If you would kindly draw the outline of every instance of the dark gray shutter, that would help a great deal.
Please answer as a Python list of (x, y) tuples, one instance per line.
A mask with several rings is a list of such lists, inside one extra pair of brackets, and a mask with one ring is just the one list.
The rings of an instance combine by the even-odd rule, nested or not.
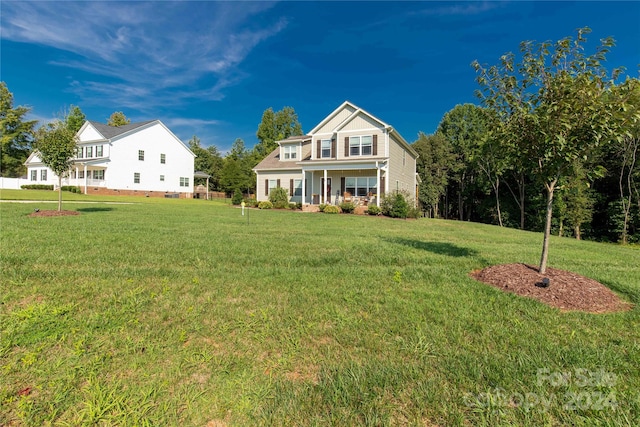
[(269, 188), (269, 180), (267, 179), (265, 179), (265, 196), (268, 196)]
[(332, 139), (331, 142), (331, 156), (332, 158), (336, 158), (337, 157), (336, 148), (336, 139)]
[(345, 157), (349, 157), (349, 137), (345, 137), (344, 142), (344, 148), (345, 154), (344, 152)]
[(346, 190), (346, 179), (345, 177), (341, 177), (341, 193), (343, 196)]
[(277, 187), (280, 188), (281, 186), (281, 180), (279, 179), (277, 179)]
[(289, 195), (292, 196), (294, 195), (294, 180), (292, 179), (290, 179), (290, 186)]
[(373, 155), (376, 156), (377, 154), (377, 135), (373, 135), (372, 150)]
[(317, 158), (320, 159), (321, 157), (321, 140), (317, 140), (316, 142), (317, 146)]
[(380, 189), (378, 189), (378, 192), (380, 196), (384, 196), (385, 192), (385, 177), (381, 177), (380, 180)]

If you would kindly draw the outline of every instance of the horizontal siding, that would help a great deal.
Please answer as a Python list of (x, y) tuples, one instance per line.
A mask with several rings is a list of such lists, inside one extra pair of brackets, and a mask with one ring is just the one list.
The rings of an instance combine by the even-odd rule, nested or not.
[(335, 128), (352, 114), (356, 110), (349, 106), (347, 106), (318, 130), (314, 134), (332, 133)]
[[(359, 129), (347, 131), (340, 131), (338, 134), (338, 144), (337, 148), (339, 159), (355, 160), (361, 158), (385, 158), (385, 134), (384, 129), (379, 129), (377, 130), (370, 128), (365, 129)], [(377, 156), (353, 156), (345, 157), (345, 138), (352, 136), (369, 136), (377, 135)]]
[(372, 119), (363, 113), (359, 113), (359, 114), (343, 127), (339, 131), (352, 131), (362, 129), (368, 129), (377, 128), (382, 130), (383, 126), (378, 122)]
[[(388, 178), (388, 185), (389, 193), (398, 190), (408, 192), (414, 200), (416, 199), (415, 188), (416, 180), (415, 176), (416, 166), (416, 160), (406, 148), (391, 134), (389, 141), (390, 145), (390, 156)], [(403, 166), (403, 153), (405, 153), (405, 162)]]

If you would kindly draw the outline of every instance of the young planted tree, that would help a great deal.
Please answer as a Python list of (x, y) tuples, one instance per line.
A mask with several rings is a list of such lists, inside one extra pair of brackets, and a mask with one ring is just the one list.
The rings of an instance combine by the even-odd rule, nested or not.
[(73, 157), (75, 156), (77, 148), (77, 137), (75, 132), (69, 127), (65, 121), (56, 121), (38, 129), (36, 136), (35, 147), (42, 162), (54, 172), (58, 177), (58, 211), (62, 210), (62, 179), (68, 174), (73, 162)]
[[(567, 37), (554, 43), (546, 42), (539, 43), (527, 41), (520, 44), (520, 59), (517, 63), (515, 55), (509, 53), (502, 56), (498, 65), (486, 67), (476, 61), (472, 64), (478, 74), (477, 80), (482, 89), (478, 93), (485, 106), (496, 111), (501, 121), (498, 134), (502, 140), (519, 148), (519, 155), (531, 165), (531, 171), (544, 186), (547, 195), (544, 236), (539, 272), (546, 273), (553, 207), (554, 193), (560, 179), (571, 173), (574, 162), (580, 159), (589, 159), (597, 147), (607, 142), (620, 131), (612, 117), (614, 109), (606, 97), (619, 73), (616, 69), (610, 75), (604, 65), (607, 53), (615, 42), (610, 38), (603, 39), (594, 54), (587, 56), (583, 53), (589, 28), (578, 29), (577, 38)], [(526, 145), (515, 138), (523, 138), (522, 129), (526, 131)]]

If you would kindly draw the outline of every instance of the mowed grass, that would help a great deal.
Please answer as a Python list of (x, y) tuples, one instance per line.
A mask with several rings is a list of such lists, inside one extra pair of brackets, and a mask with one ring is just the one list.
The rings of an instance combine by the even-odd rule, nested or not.
[[(521, 262), (537, 265), (542, 235), (480, 224), (427, 219), (404, 221), (377, 217), (250, 210), (248, 216), (220, 201), (114, 198), (131, 204), (108, 204), (104, 198), (64, 194), (63, 209), (81, 211), (79, 217), (29, 218), (34, 208), (55, 209), (53, 204), (0, 203), (0, 425), (71, 425), (166, 426), (341, 425), (640, 425), (640, 309), (614, 314), (564, 313), (532, 300), (505, 293), (470, 279), (469, 272), (494, 264)], [(640, 303), (640, 249), (554, 237), (551, 243), (550, 265), (597, 279), (634, 304)], [(23, 198), (43, 197), (40, 192), (23, 192)], [(3, 190), (3, 199), (19, 197)]]

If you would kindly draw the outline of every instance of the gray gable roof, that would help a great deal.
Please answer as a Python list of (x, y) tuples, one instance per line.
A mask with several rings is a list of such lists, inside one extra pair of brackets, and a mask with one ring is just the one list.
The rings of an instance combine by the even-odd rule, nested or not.
[(145, 122), (131, 123), (126, 125), (118, 126), (111, 126), (97, 122), (93, 121), (89, 121), (92, 126), (106, 139), (111, 139), (115, 137), (155, 121), (156, 120), (143, 121)]

